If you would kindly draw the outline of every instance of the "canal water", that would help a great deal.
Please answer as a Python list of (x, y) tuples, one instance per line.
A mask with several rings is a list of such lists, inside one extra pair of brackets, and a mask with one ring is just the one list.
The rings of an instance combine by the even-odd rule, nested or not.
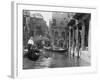
[(85, 66), (90, 66), (90, 63), (89, 63), (85, 61), (80, 58), (69, 56), (65, 54), (69, 54), (67, 53), (61, 53), (57, 52), (59, 53), (56, 52), (44, 51), (44, 54), (40, 56), (40, 58), (36, 61), (32, 61), (25, 57), (23, 59), (23, 69), (34, 69), (49, 68), (56, 68), (71, 67), (75, 67), (78, 66), (76, 67)]

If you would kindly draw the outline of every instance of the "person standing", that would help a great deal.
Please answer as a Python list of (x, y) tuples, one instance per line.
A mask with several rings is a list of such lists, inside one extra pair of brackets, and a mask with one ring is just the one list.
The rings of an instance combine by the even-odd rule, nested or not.
[(30, 50), (34, 44), (33, 38), (32, 35), (28, 41), (28, 50)]

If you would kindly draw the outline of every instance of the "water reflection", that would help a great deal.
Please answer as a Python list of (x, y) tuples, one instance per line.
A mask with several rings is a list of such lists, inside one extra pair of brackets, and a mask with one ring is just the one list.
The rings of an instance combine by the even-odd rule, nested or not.
[(89, 66), (90, 64), (79, 58), (75, 57), (73, 57), (66, 55), (68, 53), (60, 53), (52, 52), (48, 51), (50, 52), (46, 51), (43, 53), (47, 55), (43, 56), (45, 55), (41, 55), (39, 59), (35, 62), (36, 61), (32, 61), (27, 58), (24, 58), (23, 63), (24, 64), (23, 67), (25, 69), (31, 69), (46, 68), (53, 68), (64, 67), (68, 67), (83, 66)]

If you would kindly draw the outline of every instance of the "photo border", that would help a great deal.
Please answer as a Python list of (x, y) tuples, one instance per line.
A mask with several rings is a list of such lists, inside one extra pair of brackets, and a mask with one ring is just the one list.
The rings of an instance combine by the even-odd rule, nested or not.
[[(80, 9), (80, 8), (83, 9), (91, 10), (90, 12), (92, 16), (91, 21), (92, 24), (90, 25), (92, 26), (96, 26), (96, 20), (93, 19), (96, 19), (96, 8), (93, 8), (79, 7), (63, 6), (49, 5), (44, 5), (34, 4), (20, 3), (14, 2), (12, 3), (14, 8), (12, 9), (13, 11), (13, 16), (14, 20), (13, 18), (14, 21), (11, 22), (13, 22), (12, 26), (14, 27), (12, 30), (13, 33), (15, 33), (11, 36), (14, 38), (13, 41), (13, 48), (14, 46), (12, 53), (12, 62), (13, 60), (12, 65), (12, 72), (11, 70), (12, 74), (11, 73), (12, 77), (16, 78), (19, 77), (30, 77), (34, 75), (34, 77), (38, 76), (37, 77), (48, 75), (48, 76), (52, 75), (52, 76), (56, 75), (60, 75), (65, 74), (65, 75), (67, 74), (78, 73), (82, 73), (86, 72), (84, 73), (90, 72), (88, 73), (92, 72), (96, 72), (97, 67), (96, 64), (96, 55), (95, 53), (92, 61), (93, 61), (93, 65), (91, 62), (92, 65), (89, 67), (80, 67), (80, 70), (79, 67), (70, 67), (72, 68), (67, 67), (67, 69), (65, 68), (49, 69), (51, 68), (47, 69), (33, 69), (32, 71), (32, 68), (30, 72), (30, 70), (22, 70), (22, 67), (20, 69), (20, 65), (21, 66), (23, 66), (18, 63), (21, 62), (21, 59), (19, 59), (19, 55), (20, 53), (19, 49), (19, 45), (21, 45), (23, 44), (20, 44), (19, 35), (20, 33), (19, 32), (20, 28), (19, 30), (19, 25), (23, 25), (21, 24), (19, 24), (19, 20), (20, 16), (18, 15), (19, 13), (18, 8), (19, 10), (19, 6), (29, 6), (29, 5), (33, 7), (34, 6), (39, 7), (39, 6), (43, 7), (42, 6), (46, 7), (59, 8), (57, 7), (62, 8), (67, 8), (65, 9), (69, 8), (74, 9), (72, 8), (77, 9), (75, 8)], [(93, 30), (92, 28), (94, 27), (91, 27), (90, 29), (90, 33), (91, 33), (89, 37), (90, 37), (89, 40), (90, 38), (90, 44), (89, 47), (90, 45), (90, 49), (92, 45), (91, 46), (92, 42), (91, 39), (92, 38), (91, 35), (93, 31)], [(43, 72), (46, 73), (44, 72), (45, 70), (48, 74), (43, 74)], [(92, 53), (91, 48), (90, 50), (91, 54)], [(33, 75), (28, 75), (29, 73)], [(58, 70), (60, 73), (57, 72)], [(37, 73), (36, 74), (36, 75), (33, 74)], [(23, 31), (22, 34), (23, 36)], [(71, 71), (73, 72), (68, 72)], [(68, 12), (67, 10), (66, 12)], [(55, 73), (56, 71), (57, 73)]]

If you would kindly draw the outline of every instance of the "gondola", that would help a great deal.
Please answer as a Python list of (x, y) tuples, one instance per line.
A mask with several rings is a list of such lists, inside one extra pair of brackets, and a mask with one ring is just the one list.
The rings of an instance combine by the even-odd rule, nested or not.
[(46, 48), (45, 46), (45, 50), (54, 52), (63, 53), (67, 52), (68, 50), (69, 49), (57, 48), (53, 49), (55, 48)]
[(39, 59), (40, 55), (39, 53), (41, 52), (37, 49), (30, 49), (27, 54), (27, 57), (31, 60), (33, 61), (37, 61)]

